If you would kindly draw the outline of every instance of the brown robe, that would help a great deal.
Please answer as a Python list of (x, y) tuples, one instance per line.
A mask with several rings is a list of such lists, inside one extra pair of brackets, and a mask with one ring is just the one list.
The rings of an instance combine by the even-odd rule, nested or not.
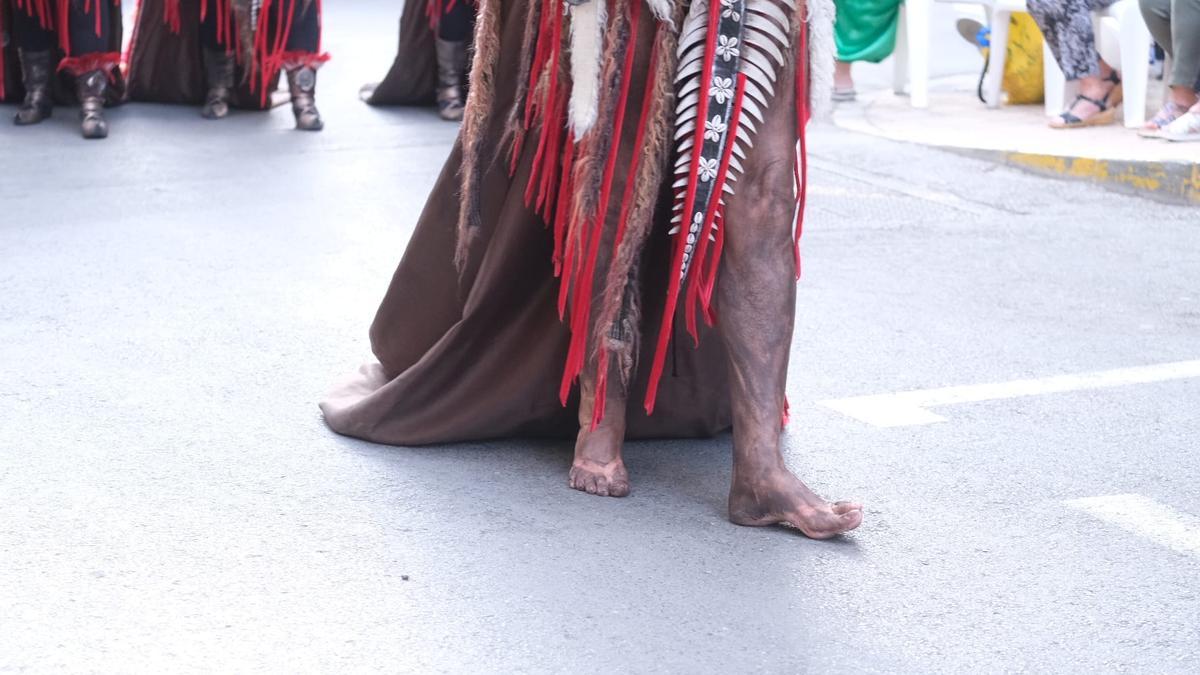
[[(176, 35), (169, 29), (163, 18), (165, 3), (161, 0), (140, 0), (129, 54), (128, 71), (128, 99), (134, 101), (179, 104), (199, 106), (203, 104), (207, 93), (200, 40), (199, 17), (201, 0), (180, 0), (181, 31)], [(252, 90), (244, 68), (239, 64), (236, 71), (236, 83), (231, 103), (234, 107), (248, 109), (262, 109), (271, 105), (271, 100), (264, 106), (260, 95)], [(267, 87), (272, 92), (278, 87), (278, 75)]]
[(426, 0), (406, 0), (399, 22), (399, 40), (397, 54), (384, 79), (378, 83), (364, 88), (363, 100), (372, 105), (432, 105), (435, 101), (435, 93), (437, 80), (435, 46), (435, 37), (425, 12)]
[[(453, 263), (460, 201), (462, 150), (457, 143), (431, 194), (369, 332), (377, 363), (369, 363), (337, 385), (320, 405), (328, 425), (339, 433), (386, 444), (413, 445), (511, 437), (573, 437), (577, 431), (577, 392), (565, 408), (558, 393), (570, 336), (555, 307), (559, 284), (552, 271), (552, 234), (523, 201), (537, 143), (525, 142), (513, 176), (507, 171), (507, 148), (492, 149), (503, 156), (487, 163), (480, 186), (482, 221), (461, 281)], [(642, 258), (642, 354), (628, 394), (628, 438), (709, 436), (730, 427), (730, 409), (724, 348), (718, 334), (703, 328), (698, 349), (679, 323), (653, 416), (641, 408), (648, 375), (649, 352), (656, 341), (669, 267), (670, 239), (664, 227), (655, 227)], [(514, 104), (526, 3), (502, 2), (494, 110), (508, 111)], [(639, 32), (629, 110), (640, 109), (654, 31)], [(627, 166), (634, 149), (635, 124), (628, 124), (617, 147), (620, 166)], [(505, 133), (506, 114), (491, 115), (483, 138), (500, 139)], [(669, 188), (659, 201), (659, 224), (669, 219)], [(612, 193), (621, 194), (627, 176), (617, 173)]]

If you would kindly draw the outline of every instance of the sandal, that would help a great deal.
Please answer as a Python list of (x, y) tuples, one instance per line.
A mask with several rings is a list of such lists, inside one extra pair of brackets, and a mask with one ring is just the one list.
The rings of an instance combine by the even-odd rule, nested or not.
[(1138, 135), (1145, 138), (1162, 138), (1165, 129), (1173, 122), (1187, 112), (1187, 108), (1178, 104), (1173, 101), (1168, 101), (1146, 124), (1143, 128), (1138, 131)]
[(1174, 142), (1185, 142), (1200, 141), (1200, 113), (1194, 112), (1186, 112), (1162, 130), (1161, 137)]
[(832, 94), (832, 100), (835, 102), (850, 102), (855, 101), (857, 97), (857, 93), (854, 87), (849, 87), (843, 88), (835, 87)]
[[(1117, 106), (1122, 102), (1123, 93), (1120, 79), (1115, 72), (1104, 80), (1115, 84), (1102, 99), (1096, 99), (1080, 94), (1075, 99), (1067, 109), (1050, 122), (1050, 127), (1058, 129), (1066, 129), (1105, 125), (1113, 123), (1116, 119)], [(1085, 101), (1092, 104), (1098, 108), (1098, 112), (1087, 118), (1081, 118), (1071, 112), (1080, 101)]]

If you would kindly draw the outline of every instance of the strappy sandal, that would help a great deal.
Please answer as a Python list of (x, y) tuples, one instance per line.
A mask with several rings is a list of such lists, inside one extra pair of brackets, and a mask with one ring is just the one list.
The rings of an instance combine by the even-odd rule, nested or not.
[[(1116, 119), (1117, 107), (1122, 101), (1123, 93), (1120, 79), (1115, 72), (1104, 80), (1115, 84), (1102, 99), (1095, 99), (1081, 94), (1077, 96), (1069, 107), (1050, 122), (1051, 127), (1057, 129), (1066, 129), (1105, 125), (1113, 123)], [(1099, 108), (1097, 113), (1085, 119), (1079, 117), (1071, 112), (1080, 101), (1088, 102)]]
[(1145, 138), (1162, 138), (1165, 130), (1170, 124), (1187, 112), (1187, 108), (1178, 104), (1173, 101), (1169, 101), (1147, 122), (1146, 126), (1138, 131), (1138, 135)]

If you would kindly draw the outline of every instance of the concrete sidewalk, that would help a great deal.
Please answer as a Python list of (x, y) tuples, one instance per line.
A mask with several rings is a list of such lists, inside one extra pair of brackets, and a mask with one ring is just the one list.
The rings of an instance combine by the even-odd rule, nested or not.
[[(1120, 191), (1180, 204), (1200, 204), (1200, 143), (1176, 143), (1138, 137), (1136, 130), (1124, 128), (1121, 124), (1073, 130), (1050, 129), (1042, 105), (1013, 105), (989, 110), (976, 96), (977, 75), (954, 75), (931, 82), (929, 109), (913, 109), (907, 96), (894, 94), (890, 89), (877, 90), (850, 104), (839, 104), (833, 118), (838, 127), (880, 137), (956, 151), (1046, 175), (1095, 183)], [(1152, 93), (1151, 101), (1160, 98)]]

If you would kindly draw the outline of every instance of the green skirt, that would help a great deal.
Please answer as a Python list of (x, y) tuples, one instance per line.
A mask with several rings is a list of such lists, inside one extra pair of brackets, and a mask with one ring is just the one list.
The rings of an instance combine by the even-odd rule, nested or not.
[(838, 60), (846, 62), (865, 61), (878, 63), (892, 54), (895, 46), (901, 0), (835, 0), (836, 10), (835, 34)]

